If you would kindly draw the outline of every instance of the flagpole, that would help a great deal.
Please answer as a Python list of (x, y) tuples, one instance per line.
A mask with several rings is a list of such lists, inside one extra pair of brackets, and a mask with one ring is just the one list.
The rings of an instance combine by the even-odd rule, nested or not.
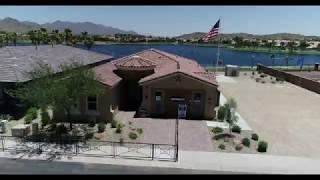
[(219, 23), (218, 36), (219, 40), (218, 38), (218, 44), (217, 55), (216, 66), (215, 71), (215, 75), (217, 75), (218, 63), (218, 62), (220, 58), (220, 48), (221, 38), (219, 37), (220, 35), (219, 31), (221, 30), (221, 15), (219, 18)]

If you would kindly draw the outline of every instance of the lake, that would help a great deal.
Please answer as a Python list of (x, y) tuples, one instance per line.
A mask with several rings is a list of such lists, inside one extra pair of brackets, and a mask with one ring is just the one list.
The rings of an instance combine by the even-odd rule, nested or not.
[[(154, 48), (196, 60), (200, 64), (204, 66), (210, 66), (215, 64), (217, 57), (217, 47), (203, 47), (187, 45), (160, 44), (159, 45), (151, 44), (153, 45), (137, 44), (111, 44), (109, 45), (96, 45), (90, 50), (110, 55), (116, 58), (122, 57), (128, 55), (150, 48)], [(271, 54), (267, 53), (259, 52), (251, 52), (235, 51), (228, 49), (220, 48), (220, 58), (223, 62), (223, 64), (231, 64), (243, 66), (250, 66), (253, 61), (253, 64), (261, 63), (267, 65), (272, 65)], [(303, 55), (304, 59), (304, 65), (313, 64), (320, 61), (320, 55)], [(275, 54), (275, 65), (285, 65), (285, 54)], [(289, 65), (297, 65), (298, 55), (294, 56), (289, 56)]]

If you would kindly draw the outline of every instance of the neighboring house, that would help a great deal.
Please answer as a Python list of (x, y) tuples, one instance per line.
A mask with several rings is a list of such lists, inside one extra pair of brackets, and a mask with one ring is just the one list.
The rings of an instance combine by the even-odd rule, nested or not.
[(51, 45), (42, 45), (38, 46), (36, 51), (35, 46), (20, 46), (12, 47), (14, 46), (0, 48), (0, 99), (1, 111), (7, 108), (12, 108), (13, 105), (15, 105), (15, 101), (11, 104), (13, 99), (3, 92), (5, 89), (9, 89), (15, 86), (16, 83), (24, 83), (30, 80), (26, 73), (31, 71), (34, 65), (39, 62), (48, 64), (54, 69), (58, 69), (59, 65), (73, 61), (79, 62), (85, 65), (94, 66), (107, 61), (111, 61), (112, 57), (108, 55), (96, 53), (91, 51), (81, 49), (68, 46), (60, 45), (56, 45), (52, 47)]
[(111, 120), (119, 109), (137, 111), (138, 116), (143, 115), (153, 117), (176, 118), (178, 104), (186, 104), (186, 119), (212, 119), (215, 115), (215, 107), (219, 105), (219, 92), (217, 83), (213, 73), (208, 72), (195, 61), (169, 53), (154, 49), (150, 49), (93, 67), (93, 69), (98, 77), (99, 81), (105, 86), (106, 93), (99, 97), (87, 97), (79, 101), (79, 105), (76, 105), (79, 119), (88, 112), (90, 112), (89, 116), (98, 120)]

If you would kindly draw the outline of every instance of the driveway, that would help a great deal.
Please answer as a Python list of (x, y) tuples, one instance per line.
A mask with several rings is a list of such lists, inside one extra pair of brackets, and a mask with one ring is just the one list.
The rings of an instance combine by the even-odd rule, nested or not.
[[(176, 119), (168, 119), (146, 118), (133, 118), (135, 112), (127, 112), (121, 111), (117, 114), (117, 118), (122, 120), (122, 122), (127, 121), (132, 121), (135, 126), (143, 129), (143, 139), (139, 141), (142, 143), (169, 144), (175, 144), (175, 137), (176, 129), (175, 131), (176, 123)], [(179, 120), (179, 150), (192, 151), (213, 151), (212, 143), (210, 137), (209, 131), (206, 124), (206, 121), (196, 120)]]
[(260, 139), (268, 141), (268, 153), (272, 154), (283, 155), (301, 156), (315, 158), (320, 158), (320, 145), (319, 141), (320, 133), (320, 115), (319, 111), (320, 99), (320, 95), (302, 88), (286, 82), (282, 84), (277, 83), (273, 84), (269, 81), (270, 77), (265, 78), (266, 84), (258, 83), (248, 75), (244, 76), (242, 71), (239, 77), (230, 78), (233, 80), (226, 81), (225, 78), (217, 78), (222, 92), (227, 98), (233, 97), (237, 101), (238, 107), (237, 111), (241, 114), (251, 128), (260, 135)]

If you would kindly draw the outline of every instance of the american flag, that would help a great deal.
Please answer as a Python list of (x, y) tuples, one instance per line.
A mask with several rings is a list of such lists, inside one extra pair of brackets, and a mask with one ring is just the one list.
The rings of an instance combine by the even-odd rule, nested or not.
[(219, 19), (208, 33), (207, 36), (203, 39), (206, 43), (207, 42), (212, 39), (216, 37), (217, 36), (219, 31), (220, 19)]

